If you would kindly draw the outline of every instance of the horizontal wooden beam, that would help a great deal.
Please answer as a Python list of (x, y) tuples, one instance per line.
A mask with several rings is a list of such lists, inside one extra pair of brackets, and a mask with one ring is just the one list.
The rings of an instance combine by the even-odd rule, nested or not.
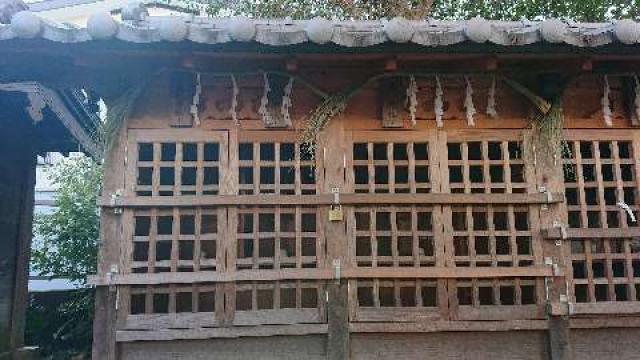
[(576, 303), (570, 305), (570, 315), (599, 315), (622, 314), (636, 314), (640, 315), (640, 303), (626, 302), (600, 302), (596, 303)]
[(248, 270), (225, 272), (206, 271), (187, 273), (178, 272), (174, 273), (132, 274), (115, 274), (108, 276), (97, 275), (88, 277), (89, 284), (97, 286), (124, 285), (190, 284), (195, 283), (208, 283), (254, 281), (299, 280), (329, 280), (341, 278), (348, 279), (371, 279), (375, 278), (400, 279), (432, 278), (437, 279), (484, 278), (539, 277), (548, 277), (553, 276), (552, 268), (548, 266), (533, 266), (529, 267), (458, 267), (392, 268), (360, 268), (342, 269), (338, 278), (334, 269), (293, 269), (271, 270)]
[(465, 332), (488, 331), (538, 330), (546, 330), (548, 327), (547, 320), (520, 320), (498, 321), (440, 321), (426, 320), (412, 323), (350, 323), (350, 332), (355, 333), (423, 333), (457, 331)]
[(640, 316), (633, 316), (625, 315), (617, 316), (614, 314), (609, 314), (605, 316), (599, 316), (571, 317), (569, 319), (570, 328), (575, 329), (586, 329), (609, 328), (640, 328)]
[(295, 325), (270, 325), (216, 328), (173, 329), (169, 330), (139, 331), (133, 331), (121, 330), (116, 332), (116, 342), (149, 341), (191, 340), (217, 338), (259, 337), (274, 336), (281, 336), (286, 335), (291, 336), (321, 334), (327, 334), (327, 324), (297, 324)]
[[(116, 208), (125, 207), (188, 207), (211, 206), (252, 206), (271, 205), (275, 206), (298, 205), (323, 205), (327, 206), (334, 204), (334, 195), (294, 195), (262, 194), (260, 195), (214, 195), (186, 196), (114, 197), (102, 197), (99, 201), (99, 206)], [(447, 194), (441, 193), (419, 194), (348, 194), (340, 194), (340, 205), (378, 205), (382, 204), (405, 205), (430, 204), (476, 204), (480, 205), (489, 204), (511, 204), (515, 205), (550, 204), (564, 202), (564, 195), (557, 193), (550, 194), (544, 193), (520, 194)]]
[(542, 229), (542, 236), (546, 239), (552, 240), (571, 239), (579, 240), (582, 239), (607, 238), (625, 238), (640, 237), (640, 228), (637, 227), (633, 228), (606, 228), (608, 229), (599, 228), (588, 229), (578, 228), (580, 229), (572, 228), (565, 230), (566, 236), (563, 234), (563, 230), (558, 227)]

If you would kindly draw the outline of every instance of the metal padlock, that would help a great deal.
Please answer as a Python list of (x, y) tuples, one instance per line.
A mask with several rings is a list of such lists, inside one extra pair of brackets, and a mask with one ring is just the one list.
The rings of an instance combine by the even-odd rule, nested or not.
[(342, 206), (340, 205), (331, 205), (330, 209), (329, 210), (329, 220), (332, 221), (342, 221), (343, 219), (343, 213)]

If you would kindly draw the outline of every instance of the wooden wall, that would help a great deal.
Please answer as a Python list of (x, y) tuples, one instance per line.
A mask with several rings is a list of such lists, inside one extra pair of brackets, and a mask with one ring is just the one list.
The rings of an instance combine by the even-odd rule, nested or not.
[[(465, 105), (465, 83), (463, 75), (440, 75), (443, 93), (443, 127), (437, 127), (434, 114), (435, 78), (420, 78), (415, 127), (404, 111), (399, 128), (383, 128), (380, 100), (388, 90), (372, 83), (352, 98), (343, 115), (335, 118), (318, 138), (316, 156), (306, 158), (304, 146), (297, 143), (305, 127), (305, 117), (321, 100), (298, 82), (292, 89), (291, 128), (266, 129), (258, 112), (263, 91), (262, 75), (238, 76), (237, 124), (231, 119), (232, 85), (230, 77), (201, 75), (199, 123), (193, 123), (187, 114), (193, 93), (169, 76), (154, 83), (141, 99), (113, 151), (106, 176), (100, 284), (115, 287), (102, 287), (94, 355), (106, 351), (108, 360), (117, 358), (116, 341), (123, 359), (136, 359), (153, 352), (198, 358), (221, 343), (220, 358), (247, 358), (264, 347), (266, 354), (299, 359), (301, 351), (328, 358), (470, 358), (567, 359), (603, 344), (599, 330), (640, 326), (636, 271), (640, 264), (635, 245), (638, 227), (612, 200), (622, 196), (636, 215), (640, 141), (632, 123), (628, 89), (620, 77), (610, 77), (612, 126), (605, 126), (602, 105), (603, 76), (583, 75), (564, 93), (567, 137), (572, 147), (572, 159), (553, 161), (548, 152), (533, 143), (529, 124), (530, 104), (503, 81), (496, 82), (496, 119), (485, 115), (492, 76), (472, 75), (475, 126), (468, 125)], [(337, 91), (367, 71), (310, 69), (296, 73), (326, 91)], [(333, 188), (339, 188), (344, 221), (328, 221)], [(563, 176), (563, 162), (575, 165), (577, 177)], [(565, 188), (577, 195), (564, 202)], [(116, 314), (109, 310), (119, 301)]]

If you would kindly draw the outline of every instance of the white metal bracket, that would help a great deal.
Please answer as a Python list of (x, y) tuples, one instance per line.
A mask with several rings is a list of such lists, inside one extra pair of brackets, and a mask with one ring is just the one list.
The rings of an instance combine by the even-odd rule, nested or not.
[(118, 200), (122, 195), (123, 192), (122, 189), (118, 189), (115, 193), (111, 194), (110, 203), (110, 205), (113, 209), (113, 213), (116, 214), (121, 214), (124, 212), (123, 211), (122, 207), (119, 207)]
[(338, 281), (341, 279), (341, 260), (339, 259), (334, 259), (332, 262), (332, 264), (334, 268), (334, 279)]

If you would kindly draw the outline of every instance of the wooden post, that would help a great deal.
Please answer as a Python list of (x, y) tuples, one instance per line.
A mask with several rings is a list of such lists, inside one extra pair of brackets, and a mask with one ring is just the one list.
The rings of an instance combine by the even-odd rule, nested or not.
[[(124, 299), (118, 299), (117, 287), (96, 287), (95, 302), (95, 311), (93, 331), (92, 359), (117, 360), (115, 336), (116, 332), (116, 301), (124, 301)], [(122, 238), (122, 215), (117, 213), (112, 209), (105, 209), (101, 214), (100, 246), (99, 250), (98, 271), (98, 276), (104, 276), (111, 271), (121, 272), (125, 269), (119, 269), (120, 259), (120, 242)], [(125, 185), (123, 168), (125, 163), (125, 144), (127, 140), (126, 122), (121, 130), (119, 137), (115, 140), (110, 153), (106, 155), (104, 170), (103, 195), (110, 196), (120, 190), (124, 191)]]
[[(348, 308), (348, 291), (347, 280), (333, 280), (328, 283), (328, 304), (327, 308), (328, 320), (327, 360), (339, 360), (348, 359), (350, 346)], [(323, 186), (323, 193), (331, 193), (333, 188), (338, 188), (341, 193), (345, 191), (344, 163), (345, 139), (342, 119), (334, 119), (324, 132), (318, 148), (318, 156), (324, 156), (325, 176)], [(320, 216), (324, 224), (327, 244), (327, 256), (325, 266), (332, 268), (339, 266), (343, 269), (348, 263), (347, 258), (348, 240), (346, 236), (345, 220), (341, 221), (328, 221), (328, 207), (322, 207)]]
[[(548, 342), (549, 356), (551, 360), (567, 360), (572, 359), (569, 332), (568, 312), (559, 314), (552, 312), (551, 309), (563, 309), (568, 310), (568, 297), (565, 274), (571, 271), (570, 263), (566, 263), (567, 255), (570, 251), (570, 242), (565, 240), (543, 240), (542, 236), (537, 236), (543, 243), (544, 259), (552, 259), (553, 265), (563, 272), (561, 276), (555, 276), (546, 280), (545, 287), (549, 320), (548, 325)], [(525, 144), (525, 148), (536, 148), (535, 156), (527, 161), (534, 161), (539, 192), (562, 193), (564, 188), (563, 159), (552, 159), (552, 151), (547, 150), (548, 145), (542, 144), (535, 144), (531, 145)], [(567, 226), (567, 215), (565, 202), (551, 205), (543, 205), (540, 209), (540, 229), (553, 229), (556, 225)], [(529, 133), (525, 141), (536, 141)]]
[(557, 316), (551, 316), (549, 320), (548, 340), (549, 344), (549, 356), (550, 360), (570, 360), (573, 358), (571, 354), (569, 321), (567, 317)]
[(18, 357), (16, 351), (24, 345), (24, 333), (26, 309), (28, 302), (28, 271), (29, 265), (35, 180), (35, 149), (31, 135), (32, 127), (21, 112), (14, 117), (5, 119), (12, 124), (4, 123), (0, 139), (0, 153), (2, 157), (0, 164), (0, 350), (0, 359), (3, 354)]

